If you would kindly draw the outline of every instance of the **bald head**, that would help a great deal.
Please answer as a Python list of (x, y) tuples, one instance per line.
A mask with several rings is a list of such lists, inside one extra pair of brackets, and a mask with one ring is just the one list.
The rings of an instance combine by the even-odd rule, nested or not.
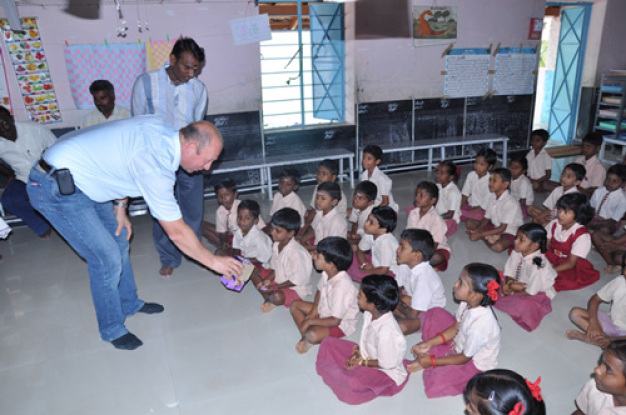
[(213, 161), (217, 160), (223, 148), (223, 139), (218, 129), (212, 123), (205, 121), (201, 121), (188, 125), (180, 130), (181, 154), (180, 166), (189, 173), (209, 169)]
[[(219, 144), (221, 148), (223, 145), (223, 139), (221, 134), (217, 128), (212, 123), (205, 121), (200, 121), (188, 125), (180, 130), (182, 139), (186, 142), (194, 142), (199, 146), (198, 150), (201, 151), (206, 146), (210, 144)], [(213, 143), (214, 139), (218, 142)]]

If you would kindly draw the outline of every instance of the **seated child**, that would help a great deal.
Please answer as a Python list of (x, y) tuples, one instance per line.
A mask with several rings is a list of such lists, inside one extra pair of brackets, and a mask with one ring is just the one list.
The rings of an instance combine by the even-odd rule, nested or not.
[(318, 373), (341, 401), (353, 405), (361, 404), (372, 400), (378, 396), (393, 396), (403, 389), (409, 378), (403, 362), (407, 347), (406, 340), (392, 314), (399, 301), (398, 285), (392, 277), (380, 275), (369, 275), (363, 279), (358, 295), (358, 305), (364, 314), (364, 318), (359, 345), (349, 341), (328, 337), (321, 344), (317, 358), (316, 367)]
[(376, 184), (378, 191), (375, 206), (390, 206), (397, 214), (398, 210), (398, 205), (394, 200), (392, 194), (392, 180), (377, 167), (382, 162), (383, 151), (378, 145), (367, 145), (363, 150), (363, 154), (362, 165), (364, 170), (361, 175), (361, 180), (368, 180)]
[[(237, 211), (240, 201), (237, 199), (238, 195), (234, 181), (230, 179), (226, 179), (214, 186), (214, 190), (219, 205), (215, 215), (216, 219), (215, 224), (205, 221), (202, 224), (202, 234), (208, 241), (218, 249), (230, 247), (226, 246), (232, 242), (232, 237), (237, 229)], [(259, 218), (258, 226), (261, 230), (266, 226), (262, 218)]]
[(586, 168), (586, 174), (580, 185), (580, 191), (588, 197), (590, 197), (596, 189), (604, 184), (606, 174), (606, 170), (600, 161), (597, 156), (601, 148), (603, 142), (603, 138), (601, 134), (597, 132), (590, 132), (582, 139), (582, 156), (578, 157), (574, 162), (580, 164)]
[(461, 203), (462, 195), (456, 184), (460, 174), (460, 170), (452, 161), (444, 161), (437, 166), (435, 178), (439, 189), (439, 196), (436, 207), (438, 213), (444, 220), (448, 229), (445, 236), (448, 238), (455, 234), (457, 230), (461, 215)]
[(393, 313), (404, 335), (408, 335), (421, 329), (423, 319), (428, 315), (427, 311), (435, 307), (443, 308), (447, 304), (443, 285), (439, 276), (428, 262), (434, 251), (434, 242), (432, 236), (427, 230), (419, 229), (405, 229), (401, 235), (401, 239), (397, 252), (398, 271), (397, 276), (398, 285), (403, 289), (398, 306)]
[(506, 263), (504, 270), (505, 283), (502, 288), (503, 297), (499, 298), (494, 307), (510, 315), (514, 321), (527, 331), (532, 331), (538, 327), (544, 317), (552, 310), (551, 301), (557, 293), (553, 287), (557, 273), (543, 254), (547, 248), (547, 232), (541, 225), (529, 223), (523, 225), (518, 229), (514, 247)]
[[(340, 213), (336, 207), (342, 196), (341, 190), (338, 184), (334, 182), (326, 182), (319, 185), (317, 190), (316, 205), (316, 214), (311, 224), (311, 229), (306, 233), (299, 236), (298, 240), (302, 241), (304, 247), (310, 251), (315, 250), (317, 242), (329, 236), (338, 236), (345, 239), (347, 235), (347, 221), (346, 216)], [(313, 244), (309, 241), (314, 238)]]
[(578, 187), (585, 175), (585, 168), (579, 164), (573, 163), (565, 166), (560, 177), (560, 186), (553, 190), (543, 203), (544, 209), (529, 205), (528, 208), (528, 215), (532, 218), (532, 222), (545, 226), (552, 220), (556, 218), (556, 203), (562, 195), (573, 193), (578, 193)]
[(422, 328), (423, 341), (413, 346), (412, 352), (416, 359), (406, 367), (411, 372), (424, 369), (423, 378), (426, 396), (430, 398), (462, 394), (467, 382), (475, 375), (481, 372), (493, 369), (497, 366), (497, 359), (500, 348), (500, 328), (494, 312), (490, 306), (497, 300), (497, 292), (500, 287), (498, 272), (493, 266), (479, 263), (471, 263), (464, 267), (453, 289), (453, 294), (456, 301), (460, 302), (455, 316), (440, 308), (432, 309), (430, 318), (424, 321)]
[(489, 182), (490, 172), (495, 166), (497, 160), (497, 156), (495, 152), (488, 148), (483, 148), (477, 153), (476, 160), (474, 164), (474, 170), (468, 174), (462, 189), (461, 210), (461, 221), (472, 219), (480, 221), (484, 216), (490, 192), (489, 189)]
[(435, 206), (439, 197), (439, 191), (437, 186), (431, 182), (423, 181), (417, 184), (416, 190), (415, 203), (416, 209), (412, 210), (408, 217), (407, 224), (407, 228), (424, 229), (430, 232), (435, 244), (435, 250), (430, 259), (430, 265), (440, 271), (445, 271), (448, 266), (448, 262), (450, 258), (450, 249), (448, 245), (446, 236), (447, 228), (446, 224), (436, 210)]
[(594, 370), (594, 376), (586, 382), (582, 389), (576, 398), (577, 411), (573, 412), (572, 415), (599, 415), (622, 414), (626, 413), (626, 340), (618, 340), (610, 343), (605, 351), (602, 353), (599, 364)]
[(520, 205), (510, 194), (508, 190), (511, 180), (511, 174), (507, 169), (499, 168), (492, 172), (489, 184), (491, 195), (487, 200), (488, 207), (483, 219), (480, 221), (472, 219), (468, 219), (466, 232), (470, 236), (470, 240), (475, 241), (482, 239), (490, 248), (496, 252), (501, 252), (507, 249), (513, 245), (518, 227), (523, 224), (523, 219)]
[(540, 377), (533, 384), (517, 373), (507, 369), (493, 369), (476, 375), (467, 383), (464, 393), (464, 398), (466, 405), (466, 414), (471, 415), (499, 415), (503, 414), (514, 415), (546, 415), (546, 409), (539, 385)]
[[(397, 222), (397, 216), (395, 211), (387, 206), (374, 208), (369, 216), (364, 226), (364, 234), (359, 243), (356, 258), (347, 272), (353, 280), (360, 283), (363, 277), (372, 273), (377, 274), (395, 274), (397, 269), (396, 252), (398, 246), (398, 242), (392, 233), (396, 226)], [(371, 251), (371, 257), (366, 257), (366, 251)]]
[(552, 159), (544, 148), (549, 139), (549, 133), (544, 129), (539, 129), (531, 132), (531, 138), (530, 142), (531, 146), (531, 150), (527, 153), (526, 157), (528, 165), (528, 176), (531, 181), (534, 190), (540, 192), (550, 190), (548, 185), (551, 177), (552, 163)]
[(626, 180), (626, 166), (620, 164), (616, 164), (608, 169), (604, 186), (598, 188), (594, 191), (590, 201), (591, 206), (595, 209), (595, 216), (587, 226), (590, 232), (600, 231), (610, 235), (616, 232), (618, 224), (626, 212), (626, 197), (622, 188)]
[[(313, 193), (309, 207), (306, 213), (305, 224), (301, 232), (306, 234), (315, 216), (316, 210), (315, 206), (317, 194), (318, 186), (323, 183), (328, 182), (337, 182), (339, 173), (339, 164), (337, 160), (324, 159), (319, 163), (317, 171), (317, 184), (313, 192)], [(347, 217), (347, 199), (343, 191), (341, 191), (341, 199), (337, 205), (337, 209), (342, 216)]]
[(306, 208), (300, 197), (296, 193), (299, 187), (301, 177), (299, 172), (296, 169), (288, 168), (280, 171), (278, 186), (278, 191), (274, 194), (272, 206), (270, 210), (270, 215), (272, 215), (279, 210), (283, 208), (288, 207), (296, 210), (301, 218), (301, 227), (304, 223), (304, 219), (306, 214)]
[(245, 199), (238, 204), (237, 213), (237, 222), (238, 228), (235, 232), (233, 237), (232, 250), (221, 249), (216, 253), (229, 256), (238, 255), (242, 255), (254, 264), (267, 268), (272, 254), (272, 241), (270, 237), (257, 227), (260, 213), (260, 208), (257, 202), (253, 200)]
[(311, 279), (312, 264), (311, 257), (307, 250), (298, 243), (294, 238), (300, 228), (301, 218), (297, 211), (291, 208), (282, 208), (272, 216), (271, 225), (271, 234), (274, 242), (272, 256), (270, 262), (270, 269), (264, 269), (258, 276), (254, 273), (250, 278), (265, 301), (260, 309), (264, 312), (268, 312), (278, 305), (284, 305), (289, 308), (293, 302), (307, 295), (312, 294)]
[(591, 238), (589, 232), (585, 226), (591, 219), (593, 215), (593, 209), (589, 204), (587, 197), (580, 193), (571, 193), (563, 196), (558, 200), (556, 206), (558, 211), (556, 219), (550, 222), (546, 228), (548, 235), (548, 250), (546, 256), (558, 274), (554, 286), (556, 291), (562, 291), (582, 288), (594, 283), (599, 279), (599, 273), (586, 258), (591, 248)]
[(348, 234), (348, 239), (353, 247), (353, 251), (357, 251), (357, 246), (364, 232), (364, 225), (373, 208), (377, 193), (377, 186), (372, 182), (367, 180), (361, 182), (356, 185), (352, 201), (352, 208), (349, 220), (352, 224)]
[(304, 355), (313, 345), (321, 343), (328, 336), (338, 338), (350, 335), (356, 330), (358, 312), (357, 297), (358, 291), (346, 271), (352, 263), (353, 253), (349, 243), (346, 239), (332, 236), (318, 242), (317, 253), (314, 257), (314, 263), (317, 270), (322, 272), (317, 291), (313, 302), (305, 301), (295, 301), (290, 308), (292, 317), (301, 334), (301, 338), (296, 347), (297, 352)]
[[(626, 274), (624, 271), (623, 274), (615, 278), (605, 285), (590, 298), (586, 309), (578, 307), (573, 307), (570, 312), (570, 320), (583, 331), (567, 330), (566, 337), (571, 340), (578, 340), (595, 345), (603, 349), (607, 347), (612, 340), (626, 336)], [(610, 316), (599, 310), (600, 303), (607, 303), (611, 304)], [(626, 259), (626, 255), (622, 255), (622, 264)]]
[(524, 157), (515, 157), (510, 160), (509, 170), (511, 173), (512, 179), (510, 187), (510, 191), (513, 198), (518, 201), (521, 207), (523, 217), (525, 220), (528, 216), (527, 210), (529, 205), (531, 207), (534, 200), (534, 193), (531, 181), (526, 175), (527, 169), (527, 159)]

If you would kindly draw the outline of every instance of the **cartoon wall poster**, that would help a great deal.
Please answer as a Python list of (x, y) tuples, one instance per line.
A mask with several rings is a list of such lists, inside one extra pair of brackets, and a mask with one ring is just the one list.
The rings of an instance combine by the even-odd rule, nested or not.
[(6, 108), (12, 113), (13, 113), (11, 104), (10, 95), (6, 73), (4, 58), (2, 51), (0, 49), (0, 104)]
[(0, 20), (0, 27), (4, 33), (4, 37), (13, 67), (16, 74), (21, 94), (30, 120), (39, 123), (61, 122), (61, 115), (40, 35), (35, 18), (21, 18), (23, 30), (12, 31), (6, 19)]
[(445, 6), (421, 6), (413, 6), (413, 32), (414, 46), (422, 46), (444, 44), (456, 41), (457, 37), (457, 25), (458, 21), (457, 14), (457, 7)]

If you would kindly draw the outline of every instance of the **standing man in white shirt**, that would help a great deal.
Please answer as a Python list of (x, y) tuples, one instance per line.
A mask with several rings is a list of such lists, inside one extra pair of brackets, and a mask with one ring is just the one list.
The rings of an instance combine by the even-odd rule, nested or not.
[[(131, 102), (131, 112), (133, 116), (148, 114), (158, 115), (175, 128), (179, 129), (191, 123), (203, 120), (208, 106), (208, 94), (205, 86), (197, 77), (205, 60), (204, 50), (192, 38), (181, 38), (175, 43), (169, 58), (169, 64), (157, 70), (140, 75), (135, 82)], [(191, 174), (181, 169), (177, 173), (177, 179), (175, 187), (175, 197), (179, 204), (185, 222), (200, 238), (204, 203), (204, 183), (202, 171)], [(161, 266), (158, 274), (167, 278), (171, 276), (174, 269), (180, 265), (182, 258), (181, 253), (168, 237), (159, 223), (154, 221), (153, 234), (156, 247), (159, 253)]]
[(95, 108), (86, 116), (81, 125), (81, 128), (86, 128), (95, 125), (107, 122), (130, 118), (130, 112), (125, 108), (115, 104), (115, 95), (114, 86), (107, 80), (95, 80), (90, 86), (89, 90), (93, 98)]

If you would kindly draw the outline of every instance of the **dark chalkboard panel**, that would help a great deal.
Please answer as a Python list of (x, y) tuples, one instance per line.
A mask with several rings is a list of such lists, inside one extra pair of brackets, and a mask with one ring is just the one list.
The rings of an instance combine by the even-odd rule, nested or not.
[[(433, 98), (435, 99), (420, 99), (413, 102), (415, 125), (415, 141), (458, 136), (463, 136), (464, 108), (465, 98), (445, 99)], [(445, 153), (449, 156), (460, 155), (461, 146), (457, 148), (447, 148)], [(427, 159), (427, 152), (423, 151), (415, 153), (415, 160)], [(433, 157), (440, 157), (439, 150), (434, 150)]]
[[(409, 100), (394, 101), (358, 104), (358, 120), (359, 146), (364, 146), (370, 144), (391, 144), (410, 143), (412, 139), (413, 107), (413, 101)], [(394, 153), (383, 157), (382, 165), (406, 163), (411, 161), (411, 153)]]

